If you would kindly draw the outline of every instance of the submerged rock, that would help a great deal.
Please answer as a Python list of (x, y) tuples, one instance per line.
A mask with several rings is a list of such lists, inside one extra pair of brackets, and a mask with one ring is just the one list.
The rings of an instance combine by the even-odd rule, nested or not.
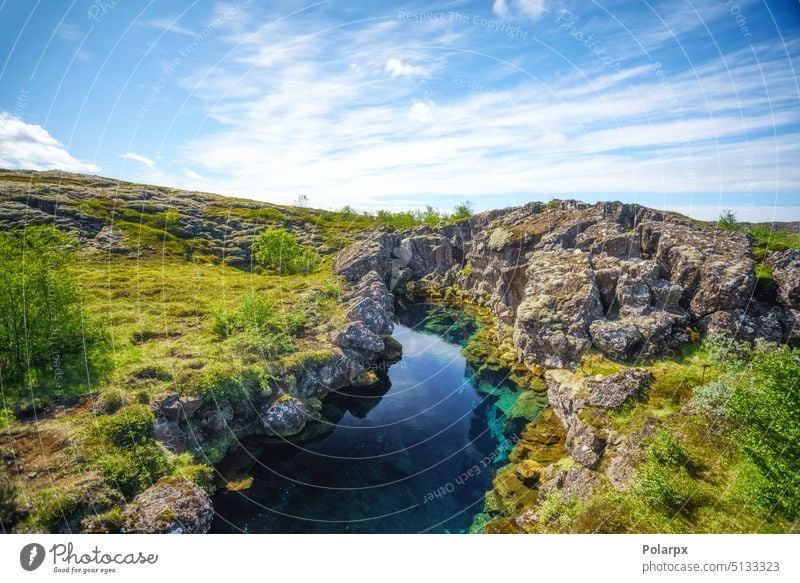
[(163, 477), (155, 484), (134, 498), (124, 509), (122, 531), (128, 533), (169, 534), (202, 534), (208, 532), (214, 515), (212, 503), (207, 493), (194, 483), (184, 478), (176, 477)]

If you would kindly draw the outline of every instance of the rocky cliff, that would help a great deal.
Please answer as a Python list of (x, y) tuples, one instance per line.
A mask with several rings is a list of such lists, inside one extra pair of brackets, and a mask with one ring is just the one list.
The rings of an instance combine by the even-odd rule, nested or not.
[(779, 300), (768, 304), (756, 298), (755, 264), (750, 237), (670, 214), (621, 203), (585, 204), (568, 200), (554, 204), (531, 203), (521, 207), (483, 213), (463, 222), (439, 228), (424, 226), (397, 233), (377, 231), (340, 253), (335, 270), (353, 283), (373, 270), (391, 291), (421, 295), (453, 288), (468, 301), (491, 308), (501, 334), (511, 333), (521, 361), (531, 367), (572, 368), (591, 347), (613, 359), (632, 360), (668, 353), (698, 334), (722, 332), (741, 338), (796, 342), (798, 256), (795, 251), (771, 254), (767, 261), (774, 266)]

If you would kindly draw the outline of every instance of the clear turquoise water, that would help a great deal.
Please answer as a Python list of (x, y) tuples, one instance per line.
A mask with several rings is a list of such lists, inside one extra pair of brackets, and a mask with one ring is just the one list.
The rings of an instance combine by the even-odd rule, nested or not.
[(459, 344), (397, 324), (394, 336), (404, 347), (403, 359), (389, 368), (388, 377), (381, 386), (368, 389), (345, 389), (325, 399), (322, 416), (328, 419), (329, 429), (319, 437), (299, 443), (289, 441), (259, 447), (249, 442), (221, 468), (228, 476), (252, 476), (252, 485), (243, 491), (222, 491), (213, 499), (217, 514), (211, 532), (308, 533), (368, 533), (465, 532), (482, 509), (484, 495), (498, 466), (502, 463), (510, 441), (502, 432), (504, 419), (493, 398), (479, 393), (470, 379)]

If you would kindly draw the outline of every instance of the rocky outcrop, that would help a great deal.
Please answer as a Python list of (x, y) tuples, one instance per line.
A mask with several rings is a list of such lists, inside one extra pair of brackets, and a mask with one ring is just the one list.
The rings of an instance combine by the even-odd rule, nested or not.
[[(633, 399), (642, 400), (646, 398), (647, 388), (652, 381), (652, 373), (643, 369), (629, 369), (616, 374), (604, 376), (600, 375), (583, 379), (576, 378), (570, 371), (558, 370), (548, 371), (545, 376), (548, 387), (548, 397), (550, 405), (566, 430), (566, 445), (569, 455), (579, 464), (589, 469), (596, 469), (604, 453), (608, 439), (608, 432), (598, 425), (596, 419), (609, 409), (618, 409)], [(591, 408), (593, 423), (584, 420)]]
[[(524, 206), (478, 214), (470, 219), (442, 227), (420, 226), (401, 232), (377, 231), (343, 251), (336, 263), (336, 270), (354, 284), (372, 271), (398, 296), (440, 295), (451, 289), (470, 301), (492, 309), (501, 339), (511, 334), (521, 360), (530, 367), (569, 368), (575, 367), (585, 352), (593, 348), (616, 360), (633, 360), (673, 352), (699, 332), (722, 332), (746, 339), (788, 340), (796, 334), (794, 324), (797, 315), (796, 300), (796, 252), (773, 258), (776, 282), (781, 286), (782, 306), (765, 305), (754, 297), (755, 267), (749, 236), (638, 206), (619, 203), (585, 204), (569, 200), (551, 204), (531, 203)], [(359, 329), (353, 329), (345, 341), (372, 349), (378, 344)]]
[(157, 483), (138, 495), (124, 508), (122, 532), (128, 533), (171, 534), (202, 534), (208, 532), (214, 515), (212, 503), (206, 492), (189, 480), (177, 477), (166, 477), (160, 479)]

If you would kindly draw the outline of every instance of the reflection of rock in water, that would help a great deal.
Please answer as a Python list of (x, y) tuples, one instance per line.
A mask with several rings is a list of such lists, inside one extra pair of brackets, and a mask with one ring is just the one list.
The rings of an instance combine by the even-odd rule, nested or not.
[(366, 417), (370, 411), (376, 407), (382, 398), (391, 388), (391, 381), (383, 374), (379, 382), (367, 387), (346, 387), (331, 393), (323, 405), (323, 413), (326, 414), (326, 408), (332, 410), (337, 409), (341, 410), (336, 419), (337, 423), (346, 412), (350, 412), (354, 417), (362, 419)]
[(395, 315), (399, 323), (420, 332), (427, 332), (435, 334), (450, 342), (462, 344), (477, 330), (475, 319), (463, 310), (443, 305), (427, 303), (411, 303), (406, 301), (398, 305)]

